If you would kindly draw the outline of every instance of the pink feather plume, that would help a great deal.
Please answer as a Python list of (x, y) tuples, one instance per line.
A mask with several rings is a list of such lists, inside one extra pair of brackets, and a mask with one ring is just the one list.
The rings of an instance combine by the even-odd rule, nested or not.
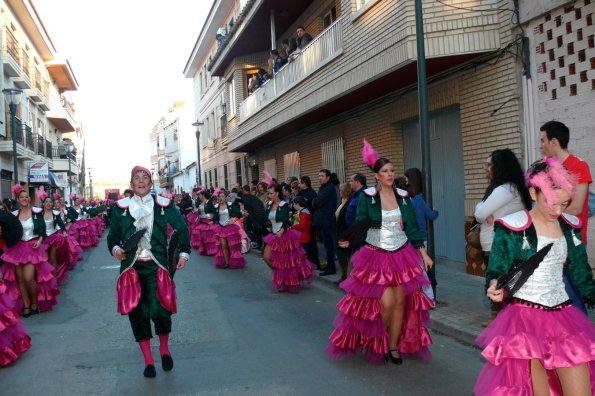
[(70, 193), (69, 196), (70, 200), (74, 200), (76, 199), (76, 195), (74, 193)]
[(12, 189), (11, 189), (14, 196), (18, 198), (18, 197), (23, 190), (23, 188), (20, 184), (17, 184), (13, 185)]
[(366, 139), (363, 139), (362, 157), (365, 164), (366, 163), (372, 170), (374, 166), (379, 157), (377, 152), (369, 143)]
[(48, 196), (48, 195), (43, 186), (40, 186), (37, 190), (37, 196), (41, 202), (45, 201), (45, 200)]
[(61, 197), (61, 195), (57, 193), (54, 193), (53, 195), (53, 199), (55, 200), (59, 200)]
[[(573, 190), (576, 183), (575, 177), (566, 170), (558, 159), (554, 158), (545, 158), (532, 165), (526, 176), (526, 180), (527, 186), (537, 188), (544, 194), (546, 201), (550, 207), (559, 199), (555, 190), (560, 189), (566, 192), (569, 196), (572, 195)], [(548, 166), (540, 169), (535, 166), (535, 164), (543, 164), (544, 161)]]
[(223, 192), (224, 194), (224, 190), (222, 188), (218, 187), (216, 189), (215, 187), (214, 193), (213, 193), (215, 197), (217, 197)]
[(264, 183), (266, 183), (269, 187), (273, 185), (273, 179), (270, 173), (265, 169), (266, 170), (263, 170)]

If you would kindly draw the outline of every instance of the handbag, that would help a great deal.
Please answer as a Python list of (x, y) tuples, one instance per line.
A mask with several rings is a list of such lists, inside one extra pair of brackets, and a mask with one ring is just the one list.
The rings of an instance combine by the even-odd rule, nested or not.
[(481, 225), (482, 224), (478, 223), (476, 224), (470, 228), (470, 231), (466, 234), (465, 238), (468, 244), (473, 248), (481, 250), (480, 235)]

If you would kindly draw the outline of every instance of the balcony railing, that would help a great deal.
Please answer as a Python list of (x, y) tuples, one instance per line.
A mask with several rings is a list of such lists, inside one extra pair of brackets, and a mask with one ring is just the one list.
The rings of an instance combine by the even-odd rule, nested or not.
[(45, 141), (45, 147), (46, 157), (48, 157), (52, 156), (53, 151), (52, 150), (52, 144), (50, 141), (46, 140)]
[(42, 89), (42, 82), (41, 73), (36, 67), (35, 69), (35, 88), (39, 90), (41, 93)]
[(35, 150), (34, 143), (33, 134), (30, 127), (26, 125), (24, 127), (25, 138), (26, 140), (26, 146), (29, 150), (33, 151)]
[(51, 147), (52, 158), (57, 159), (69, 159), (73, 161), (76, 161), (76, 157), (75, 157), (74, 153), (69, 153), (67, 150), (66, 146), (62, 145), (58, 145), (57, 147)]
[(342, 25), (342, 17), (326, 29), (312, 41), (309, 45), (305, 47), (297, 58), (287, 64), (260, 88), (242, 102), (240, 106), (240, 123), (245, 121), (280, 96), (305, 79), (318, 69), (322, 67), (342, 53), (343, 48)]
[(22, 55), (22, 70), (24, 74), (27, 78), (31, 79), (30, 60), (29, 56), (26, 51), (26, 50), (23, 49), (21, 53)]
[(41, 155), (45, 155), (45, 140), (42, 135), (37, 135), (37, 154)]
[(48, 100), (49, 98), (50, 85), (49, 81), (45, 80), (43, 80), (42, 83), (42, 92), (45, 99)]
[[(17, 118), (16, 119), (16, 142), (22, 146), (24, 142), (24, 138), (23, 127), (22, 121)], [(12, 129), (12, 125), (10, 112), (6, 112), (6, 114), (5, 118), (7, 121), (7, 140), (8, 140), (12, 141), (14, 134)]]
[(6, 38), (3, 46), (4, 52), (10, 55), (16, 61), (20, 64), (20, 58), (18, 41), (9, 27), (5, 27), (4, 32)]

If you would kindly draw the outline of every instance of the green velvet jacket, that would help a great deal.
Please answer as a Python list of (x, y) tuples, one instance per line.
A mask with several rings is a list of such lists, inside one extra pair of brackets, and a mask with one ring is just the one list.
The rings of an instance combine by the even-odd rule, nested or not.
[[(227, 207), (230, 218), (234, 217), (238, 219), (242, 218), (242, 213), (240, 208), (238, 204), (234, 203), (230, 205), (228, 203)], [(210, 200), (209, 204), (210, 208), (204, 212), (213, 214), (213, 219), (212, 219), (214, 223), (218, 223), (219, 219), (219, 204), (215, 203), (213, 204)]]
[[(406, 190), (396, 189), (394, 191), (401, 214), (405, 232), (410, 243), (416, 248), (424, 247), (424, 241), (419, 228), (412, 203)], [(380, 195), (375, 187), (371, 187), (364, 190), (359, 199), (356, 217), (356, 222), (362, 221), (366, 218), (370, 218), (371, 222), (371, 228), (380, 228), (382, 220), (381, 203)]]
[[(73, 223), (77, 221), (79, 216), (79, 215), (75, 209), (71, 206), (69, 206), (68, 209), (68, 218), (69, 222)], [(85, 209), (81, 207), (83, 214), (85, 213)]]
[(60, 215), (60, 211), (53, 210), (52, 212), (53, 216), (54, 225), (55, 229), (56, 227), (60, 229), (63, 232), (67, 231), (66, 230), (65, 224), (62, 219)]
[[(284, 201), (280, 201), (278, 208), (275, 215), (275, 222), (283, 222), (282, 228), (286, 230), (290, 225), (290, 220), (289, 215), (290, 209), (290, 205)], [(266, 206), (265, 213), (265, 220), (268, 220), (272, 206), (272, 202), (268, 201)]]
[[(36, 207), (31, 207), (31, 214), (33, 219), (34, 227), (34, 234), (40, 237), (47, 237), (46, 231), (46, 227), (44, 218), (43, 213), (43, 209)], [(16, 210), (11, 213), (18, 218), (20, 211), (21, 210)]]
[[(185, 253), (190, 254), (190, 241), (188, 228), (182, 216), (171, 200), (158, 196), (154, 196), (155, 201), (154, 206), (154, 216), (152, 233), (150, 242), (151, 246), (151, 252), (161, 265), (167, 268), (167, 225), (170, 224), (178, 233), (179, 251)], [(136, 219), (132, 217), (128, 209), (130, 202), (130, 198), (125, 198), (120, 200), (113, 206), (110, 223), (109, 233), (107, 238), (108, 248), (111, 254), (115, 246), (122, 246), (137, 230), (133, 223)], [(128, 253), (126, 259), (121, 262), (120, 273), (133, 264), (134, 257), (134, 253)]]
[[(508, 273), (511, 268), (535, 254), (537, 249), (537, 235), (528, 212), (524, 211), (506, 216), (495, 223), (495, 233), (486, 273), (486, 288), (491, 280)], [(588, 263), (585, 245), (580, 240), (580, 221), (574, 216), (563, 214), (558, 220), (564, 234), (567, 244), (567, 260), (565, 264), (569, 278), (573, 284), (578, 290), (587, 305), (593, 305), (595, 301), (595, 283), (591, 269)], [(525, 236), (529, 245), (529, 249), (523, 249), (523, 242)]]

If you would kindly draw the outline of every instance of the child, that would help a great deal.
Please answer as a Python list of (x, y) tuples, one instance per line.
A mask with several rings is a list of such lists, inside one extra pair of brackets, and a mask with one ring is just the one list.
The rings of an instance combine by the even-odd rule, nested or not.
[[(311, 229), (312, 215), (306, 207), (306, 199), (302, 196), (296, 196), (293, 201), (293, 207), (295, 211), (293, 224), (292, 228), (301, 232), (300, 243), (303, 249), (307, 252), (309, 252), (308, 247), (311, 235)], [(312, 262), (311, 258), (308, 256), (308, 260)]]

